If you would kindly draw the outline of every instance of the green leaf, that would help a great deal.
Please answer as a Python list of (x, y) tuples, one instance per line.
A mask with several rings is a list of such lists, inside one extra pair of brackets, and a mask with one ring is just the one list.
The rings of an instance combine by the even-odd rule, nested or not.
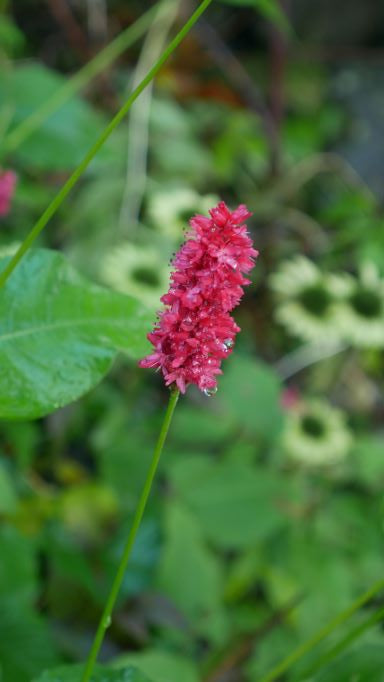
[(354, 460), (358, 477), (365, 483), (376, 488), (382, 489), (384, 478), (384, 460), (383, 456), (384, 448), (384, 439), (377, 435), (367, 435), (359, 438), (356, 443), (353, 452)]
[(36, 548), (31, 540), (23, 536), (10, 526), (4, 524), (0, 529), (0, 657), (0, 679), (8, 682), (26, 682), (43, 669), (58, 663), (51, 634), (44, 620), (35, 613), (34, 606), (38, 596)]
[(192, 515), (178, 504), (173, 503), (167, 506), (165, 525), (165, 547), (160, 561), (158, 581), (159, 586), (181, 611), (203, 635), (212, 638), (220, 637), (223, 625), (220, 621), (221, 615), (220, 609), (222, 588), (222, 578), (219, 564), (215, 556), (205, 543), (201, 529)]
[(276, 373), (266, 365), (245, 356), (237, 355), (229, 360), (223, 376), (220, 380), (219, 399), (222, 406), (231, 418), (235, 418), (239, 424), (246, 428), (250, 432), (270, 440), (277, 438), (282, 428), (283, 418), (280, 403), (281, 383)]
[[(88, 282), (75, 272), (60, 253), (39, 249), (28, 252), (0, 293), (0, 418), (21, 419), (40, 417), (78, 398), (99, 382), (110, 367), (118, 349), (136, 358), (146, 352), (145, 334), (150, 327), (152, 315), (135, 299), (102, 288)], [(0, 268), (9, 260), (1, 259)]]
[(212, 462), (206, 458), (197, 456), (183, 459), (175, 463), (171, 471), (171, 480), (174, 488), (199, 522), (202, 532), (212, 543), (226, 549), (250, 547), (284, 525), (285, 517), (282, 511), (282, 486), (276, 478), (268, 472), (236, 462)]
[(0, 514), (13, 512), (16, 506), (17, 499), (12, 480), (10, 475), (5, 465), (0, 461)]
[(186, 658), (177, 654), (154, 649), (149, 649), (142, 652), (124, 655), (118, 659), (118, 666), (120, 663), (137, 665), (143, 672), (149, 675), (154, 682), (199, 682), (198, 672), (195, 664)]
[[(105, 666), (97, 666), (91, 678), (91, 682), (150, 682), (149, 678), (136, 668), (130, 666), (120, 669), (115, 669)], [(46, 671), (32, 682), (79, 682), (83, 667), (82, 665), (71, 665), (61, 667)]]
[(30, 608), (18, 608), (10, 599), (0, 600), (0, 678), (6, 682), (27, 682), (45, 668), (58, 664), (58, 658), (54, 649), (54, 643), (46, 623)]
[(37, 596), (36, 565), (33, 543), (28, 538), (24, 537), (12, 527), (4, 524), (0, 529), (0, 599), (6, 598), (14, 601), (18, 609), (32, 605)]
[(226, 442), (236, 430), (236, 422), (226, 419), (221, 420), (216, 419), (215, 413), (208, 410), (204, 411), (199, 406), (198, 408), (182, 405), (176, 412), (174, 417), (170, 436), (171, 442), (195, 445), (202, 444), (213, 447), (217, 447), (219, 443)]
[(337, 659), (328, 665), (314, 678), (312, 682), (383, 682), (384, 658), (384, 647), (381, 645), (366, 645), (355, 649), (338, 657)]
[[(97, 113), (81, 98), (75, 96), (42, 123), (40, 127), (17, 148), (16, 155), (21, 162), (42, 170), (69, 170), (80, 162), (90, 146), (99, 135), (104, 125), (103, 117)], [(8, 102), (13, 107), (14, 115), (10, 131), (25, 120), (40, 107), (42, 102), (49, 100), (62, 86), (65, 81), (64, 77), (40, 64), (29, 63), (16, 66), (10, 74), (4, 74), (0, 79), (0, 101)], [(106, 152), (102, 150), (97, 162), (106, 158)]]
[(25, 42), (24, 36), (17, 26), (11, 21), (12, 20), (3, 13), (0, 17), (0, 44), (3, 50), (12, 55), (20, 51)]

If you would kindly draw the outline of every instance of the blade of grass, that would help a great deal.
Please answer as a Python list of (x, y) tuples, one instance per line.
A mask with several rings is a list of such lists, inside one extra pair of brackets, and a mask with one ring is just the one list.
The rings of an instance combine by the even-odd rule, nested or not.
[(284, 673), (295, 663), (324, 639), (340, 625), (346, 621), (360, 608), (381, 590), (384, 588), (384, 580), (381, 580), (376, 583), (366, 592), (362, 595), (346, 609), (337, 615), (316, 633), (293, 651), (286, 657), (266, 675), (259, 682), (272, 682)]
[(131, 529), (128, 536), (107, 601), (100, 619), (99, 623), (80, 682), (89, 682), (105, 635), (106, 630), (110, 625), (113, 611), (117, 598), (129, 561), (132, 551), (150, 494), (160, 458), (169, 429), (177, 402), (180, 394), (178, 389), (171, 390), (168, 405), (150, 464), (146, 479), (136, 508)]
[(5, 138), (2, 144), (2, 152), (12, 152), (37, 129), (55, 112), (67, 101), (91, 81), (96, 75), (100, 73), (137, 40), (142, 36), (149, 27), (161, 3), (158, 3), (152, 7), (135, 22), (120, 34), (72, 77), (63, 84), (58, 90), (27, 118), (11, 131)]
[(332, 647), (323, 655), (316, 660), (311, 667), (306, 670), (302, 675), (303, 679), (310, 678), (326, 664), (335, 658), (339, 654), (352, 644), (361, 634), (377, 623), (384, 619), (384, 607), (372, 614), (357, 626), (349, 631), (346, 636)]
[(213, 0), (203, 0), (196, 10), (164, 51), (160, 57), (140, 83), (133, 91), (122, 107), (109, 123), (72, 174), (35, 224), (0, 276), (0, 286), (3, 286), (23, 256), (28, 250), (61, 205), (71, 190), (75, 185), (99, 150), (127, 113), (134, 102), (159, 71), (165, 62), (178, 46)]

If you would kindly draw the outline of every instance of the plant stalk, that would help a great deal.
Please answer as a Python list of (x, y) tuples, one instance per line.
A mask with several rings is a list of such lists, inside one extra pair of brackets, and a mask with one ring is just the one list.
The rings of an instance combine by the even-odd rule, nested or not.
[(295, 663), (335, 630), (340, 625), (346, 621), (359, 609), (380, 591), (384, 588), (384, 580), (380, 580), (373, 585), (369, 590), (362, 595), (346, 609), (337, 615), (316, 633), (293, 651), (285, 658), (265, 676), (259, 682), (272, 682), (278, 678), (290, 668)]
[(158, 9), (158, 3), (141, 16), (135, 23), (131, 25), (121, 33), (73, 76), (68, 80), (49, 98), (6, 136), (1, 146), (3, 152), (12, 152), (66, 102), (90, 82), (94, 77), (100, 73), (131, 45), (142, 36), (149, 27)]
[(166, 437), (168, 433), (172, 418), (179, 396), (179, 390), (172, 390), (162, 426), (160, 432), (154, 451), (143, 489), (136, 509), (132, 525), (112, 587), (103, 611), (85, 667), (81, 680), (81, 682), (89, 682), (104, 638), (105, 633), (111, 622), (112, 612), (120, 589), (133, 547), (136, 538), (150, 493)]
[(125, 116), (134, 102), (157, 74), (163, 65), (189, 32), (203, 12), (204, 12), (213, 0), (203, 0), (196, 10), (164, 51), (160, 57), (140, 83), (133, 91), (122, 107), (109, 123), (72, 174), (35, 224), (4, 270), (0, 274), (0, 287), (3, 286), (23, 256), (28, 250), (66, 198), (104, 143)]

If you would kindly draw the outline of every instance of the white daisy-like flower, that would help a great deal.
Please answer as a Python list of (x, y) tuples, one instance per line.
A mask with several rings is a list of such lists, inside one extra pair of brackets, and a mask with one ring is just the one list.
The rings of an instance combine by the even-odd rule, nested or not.
[(336, 318), (339, 331), (345, 340), (353, 346), (364, 348), (373, 347), (380, 348), (384, 347), (384, 281), (373, 263), (366, 263), (361, 267), (358, 279), (346, 273), (342, 275), (334, 275), (333, 280), (333, 288), (339, 299)]
[(118, 246), (113, 247), (104, 257), (100, 272), (101, 279), (112, 288), (120, 292), (131, 295), (141, 300), (147, 305), (155, 308), (159, 306), (159, 300), (168, 286), (169, 270), (163, 263), (163, 259), (156, 250), (149, 247), (135, 245), (126, 242)]
[(282, 264), (279, 270), (270, 277), (270, 286), (276, 293), (279, 299), (275, 314), (276, 319), (291, 333), (307, 341), (334, 341), (340, 339), (340, 333), (335, 322), (335, 298), (332, 279), (321, 271), (313, 262), (303, 256), (299, 256)]
[(174, 187), (166, 190), (155, 192), (151, 195), (148, 205), (148, 216), (152, 224), (164, 234), (174, 240), (180, 239), (184, 228), (188, 226), (188, 222), (193, 215), (197, 213), (201, 213), (206, 214), (210, 208), (218, 203), (218, 198), (214, 195), (200, 195), (190, 188), (184, 187)]
[(347, 425), (345, 413), (322, 400), (313, 399), (301, 404), (287, 414), (286, 423), (282, 438), (283, 447), (288, 456), (294, 461), (310, 467), (321, 467), (335, 464), (343, 460), (347, 455), (353, 443), (353, 437)]

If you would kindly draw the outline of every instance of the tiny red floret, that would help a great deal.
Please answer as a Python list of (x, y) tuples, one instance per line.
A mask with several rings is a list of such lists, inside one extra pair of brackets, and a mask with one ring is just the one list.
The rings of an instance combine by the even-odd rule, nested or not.
[(198, 214), (189, 221), (191, 229), (186, 240), (173, 260), (173, 269), (169, 291), (160, 299), (166, 306), (158, 315), (158, 321), (148, 338), (154, 347), (154, 352), (140, 361), (139, 366), (161, 369), (167, 385), (175, 384), (183, 394), (189, 384), (195, 384), (208, 395), (216, 390), (217, 382), (216, 376), (221, 373), (221, 361), (232, 352), (235, 336), (241, 330), (229, 313), (240, 301), (243, 295), (243, 286), (251, 283), (243, 274), (251, 270), (258, 253), (253, 247), (244, 221), (252, 215), (243, 204), (232, 213), (223, 201), (209, 211), (210, 218)]
[(15, 189), (17, 178), (16, 174), (12, 170), (2, 171), (0, 169), (0, 217), (7, 215), (9, 213), (10, 209), (11, 200)]

